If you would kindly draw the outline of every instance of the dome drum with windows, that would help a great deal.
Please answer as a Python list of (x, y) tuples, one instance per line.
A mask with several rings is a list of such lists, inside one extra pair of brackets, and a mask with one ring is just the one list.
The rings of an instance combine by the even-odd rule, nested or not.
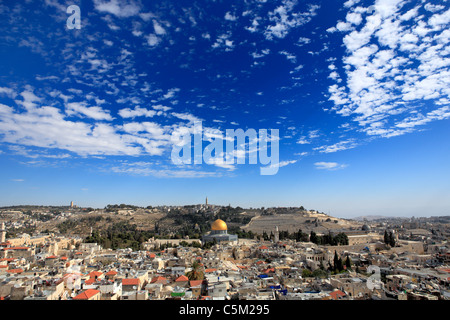
[(204, 243), (209, 241), (224, 242), (237, 242), (238, 239), (236, 235), (228, 234), (228, 229), (227, 225), (223, 220), (219, 219), (216, 219), (212, 224), (210, 233), (203, 236), (202, 241)]

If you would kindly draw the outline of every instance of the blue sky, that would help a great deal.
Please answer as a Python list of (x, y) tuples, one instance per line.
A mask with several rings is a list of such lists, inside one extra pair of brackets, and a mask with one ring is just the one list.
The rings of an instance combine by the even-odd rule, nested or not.
[[(341, 217), (365, 215), (417, 216), (448, 215), (450, 206), (450, 138), (449, 6), (447, 1), (359, 0), (337, 1), (209, 1), (30, 0), (26, 1), (3, 1), (0, 5), (0, 190), (0, 205), (37, 204), (67, 204), (71, 201), (81, 206), (103, 207), (108, 204), (127, 203), (138, 205), (177, 205), (202, 203), (207, 195), (211, 203), (247, 207), (302, 206)], [(260, 164), (200, 164), (174, 165), (170, 158), (174, 134), (192, 129), (194, 121), (201, 121), (206, 133), (223, 132), (227, 129), (279, 129), (279, 171), (274, 175), (260, 175)], [(68, 5), (78, 5), (81, 11), (81, 29), (67, 29)], [(205, 136), (204, 146), (213, 138)]]

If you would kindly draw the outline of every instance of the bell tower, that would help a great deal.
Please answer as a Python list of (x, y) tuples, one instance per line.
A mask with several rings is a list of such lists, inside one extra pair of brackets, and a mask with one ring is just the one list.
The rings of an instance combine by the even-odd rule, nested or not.
[(6, 231), (5, 224), (6, 223), (2, 222), (0, 232), (1, 234), (0, 238), (0, 242), (4, 243), (5, 241), (6, 243)]

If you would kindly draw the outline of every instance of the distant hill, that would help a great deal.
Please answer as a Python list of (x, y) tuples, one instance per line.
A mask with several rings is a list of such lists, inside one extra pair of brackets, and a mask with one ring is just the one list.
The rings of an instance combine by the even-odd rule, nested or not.
[[(365, 216), (359, 216), (354, 218), (350, 218), (353, 220), (360, 221), (368, 220), (366, 221), (371, 221), (381, 219), (399, 219), (400, 217), (394, 217), (378, 215), (369, 215)], [(409, 219), (406, 217), (402, 217), (404, 219)]]

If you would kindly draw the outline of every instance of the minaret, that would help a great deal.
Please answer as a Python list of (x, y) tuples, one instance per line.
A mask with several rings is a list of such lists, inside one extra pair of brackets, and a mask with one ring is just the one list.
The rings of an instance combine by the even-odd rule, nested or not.
[(206, 203), (205, 203), (207, 207), (208, 205), (208, 198), (206, 196)]
[(5, 224), (6, 223), (2, 222), (0, 231), (1, 233), (0, 242), (2, 243), (6, 242), (6, 231)]

